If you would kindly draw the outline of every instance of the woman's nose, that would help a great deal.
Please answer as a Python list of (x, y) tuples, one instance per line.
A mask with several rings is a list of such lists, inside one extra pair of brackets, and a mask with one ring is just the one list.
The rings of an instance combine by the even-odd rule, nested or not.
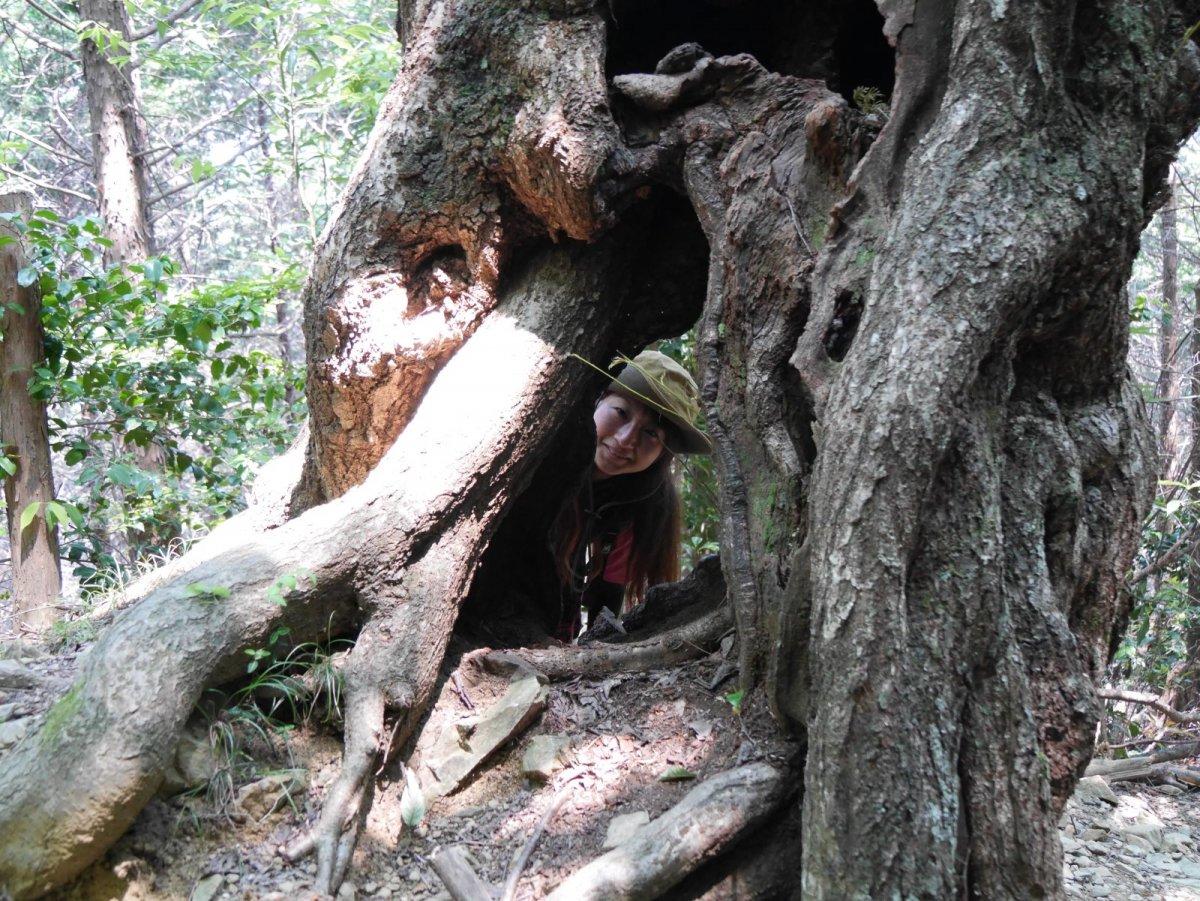
[(638, 435), (638, 427), (633, 423), (627, 423), (619, 429), (616, 435), (616, 439), (621, 446), (631, 447), (636, 444)]

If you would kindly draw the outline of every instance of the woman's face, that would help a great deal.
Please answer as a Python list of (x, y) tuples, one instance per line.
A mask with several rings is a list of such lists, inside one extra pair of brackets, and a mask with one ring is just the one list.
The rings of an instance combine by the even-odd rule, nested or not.
[(642, 472), (651, 466), (664, 451), (664, 432), (656, 414), (638, 400), (616, 393), (609, 393), (601, 399), (594, 412), (597, 443), (594, 459), (594, 478), (600, 479), (612, 476)]

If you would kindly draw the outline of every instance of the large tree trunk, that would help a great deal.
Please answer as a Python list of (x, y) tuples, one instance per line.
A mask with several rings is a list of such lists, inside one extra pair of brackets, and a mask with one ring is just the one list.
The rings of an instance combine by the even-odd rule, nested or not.
[[(56, 531), (49, 521), (45, 505), (55, 498), (45, 400), (31, 395), (27, 387), (36, 367), (44, 363), (44, 334), (41, 322), (41, 301), (38, 284), (23, 286), (18, 283), (18, 274), (27, 264), (19, 231), (6, 225), (0, 231), (13, 242), (0, 248), (0, 408), (0, 450), (18, 467), (14, 475), (3, 474), (5, 512), (11, 551), (12, 585), (16, 622), (31, 629), (45, 629), (58, 618), (56, 605), (61, 588), (61, 574)], [(29, 194), (4, 194), (0, 196), (0, 211), (27, 217), (31, 211)], [(22, 513), (32, 504), (39, 504), (39, 512), (25, 529), (21, 528)]]
[[(708, 284), (701, 323), (702, 378), (721, 482), (724, 568), (741, 638), (741, 679), (807, 741), (802, 828), (803, 892), (813, 897), (1061, 896), (1056, 817), (1090, 754), (1097, 676), (1126, 607), (1120, 588), (1152, 483), (1149, 429), (1123, 363), (1127, 337), (1121, 289), (1172, 153), (1199, 116), (1195, 46), (1181, 38), (1200, 10), (1182, 3), (1099, 0), (1069, 6), (883, 2), (877, 30), (858, 7), (729, 4), (608, 4), (601, 13), (590, 0), (403, 0), (399, 10), (406, 59), (367, 150), (317, 254), (304, 305), (312, 416), (307, 455), (262, 535), (228, 530), (172, 569), (172, 578), (116, 622), (89, 657), (76, 688), (0, 774), (0, 881), (25, 894), (66, 880), (116, 836), (151, 790), (194, 698), (278, 621), (294, 619), (293, 634), (351, 600), (363, 627), (350, 666), (345, 768), (310, 841), (319, 851), (318, 888), (340, 881), (388, 725), (402, 736), (426, 700), (456, 611), (485, 546), (510, 506), (528, 536), (570, 475), (551, 471), (565, 459), (587, 460), (587, 441), (556, 433), (581, 421), (590, 381), (569, 351), (597, 361), (674, 327), (695, 301), (679, 271), (707, 262), (694, 240), (697, 218), (708, 244)], [(891, 86), (891, 72), (856, 68), (855, 42), (890, 61), (878, 28), (896, 45), (891, 114), (854, 112), (830, 87)], [(272, 582), (297, 565), (313, 570), (316, 582), (278, 610), (265, 599)], [(228, 585), (233, 596), (204, 603), (186, 593), (194, 583)], [(711, 41), (720, 58), (692, 45), (658, 58), (687, 37)], [(530, 477), (540, 494), (511, 503)], [(504, 526), (493, 552), (516, 544)], [(656, 237), (672, 248), (655, 266)], [(609, 107), (606, 64), (619, 98)]]

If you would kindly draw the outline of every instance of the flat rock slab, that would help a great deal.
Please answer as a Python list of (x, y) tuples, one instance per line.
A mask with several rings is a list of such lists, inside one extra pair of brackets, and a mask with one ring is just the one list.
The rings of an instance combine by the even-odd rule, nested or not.
[(16, 660), (6, 659), (0, 659), (0, 689), (31, 689), (36, 688), (46, 683), (47, 679)]
[(545, 709), (549, 689), (536, 674), (518, 673), (513, 679), (506, 693), (496, 702), (475, 715), (448, 725), (438, 737), (433, 747), (423, 759), (423, 766), (433, 778), (433, 785), (422, 785), (427, 798), (443, 796), (457, 789), (491, 755), (530, 725)]

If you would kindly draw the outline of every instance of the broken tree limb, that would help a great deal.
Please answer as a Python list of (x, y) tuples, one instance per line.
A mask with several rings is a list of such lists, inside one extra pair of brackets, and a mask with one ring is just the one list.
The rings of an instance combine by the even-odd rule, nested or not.
[(1175, 709), (1164, 702), (1157, 696), (1152, 694), (1111, 689), (1098, 690), (1099, 697), (1109, 700), (1116, 700), (1148, 706), (1155, 710), (1174, 722), (1183, 724), (1200, 723), (1200, 713), (1183, 712)]
[(788, 795), (785, 776), (767, 764), (758, 763), (717, 774), (691, 790), (680, 803), (640, 830), (626, 842), (572, 874), (547, 897), (553, 901), (582, 901), (605, 898), (646, 899), (658, 897), (702, 864), (724, 850), (772, 814)]
[(543, 673), (552, 681), (572, 678), (581, 675), (593, 677), (618, 672), (638, 672), (672, 665), (711, 653), (721, 637), (733, 624), (732, 613), (726, 604), (708, 614), (678, 629), (641, 642), (613, 645), (596, 643), (585, 647), (565, 646), (490, 652), (478, 658), (483, 666), (494, 671), (505, 671), (512, 665), (515, 657)]
[(1200, 754), (1200, 739), (1148, 754), (1131, 757), (1121, 760), (1093, 760), (1088, 766), (1084, 775), (1089, 776), (1097, 775), (1110, 777), (1123, 773), (1133, 772), (1156, 764), (1189, 758)]
[(468, 850), (462, 845), (454, 844), (437, 848), (429, 858), (430, 864), (445, 886), (453, 901), (493, 901), (494, 889), (478, 875), (471, 863)]

